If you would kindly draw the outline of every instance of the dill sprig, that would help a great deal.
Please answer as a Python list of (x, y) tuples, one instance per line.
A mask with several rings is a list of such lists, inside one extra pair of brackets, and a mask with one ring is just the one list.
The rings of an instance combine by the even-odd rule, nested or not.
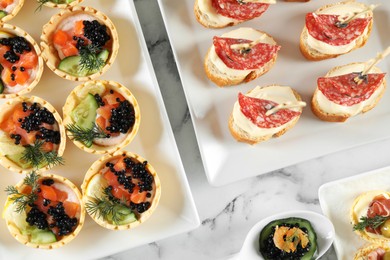
[(38, 181), (39, 177), (39, 175), (34, 171), (28, 174), (27, 174), (23, 181), (23, 184), (31, 187), (31, 192), (28, 194), (24, 194), (19, 192), (19, 191), (16, 187), (12, 186), (8, 186), (5, 190), (8, 196), (11, 196), (10, 200), (14, 202), (13, 203), (17, 204), (15, 211), (18, 213), (25, 211), (27, 206), (32, 204), (38, 199), (37, 191), (39, 187)]
[(35, 12), (41, 11), (44, 4), (51, 1), (52, 0), (38, 0), (36, 1), (40, 4), (39, 5), (35, 10)]
[(87, 129), (82, 127), (75, 124), (67, 124), (66, 128), (71, 134), (70, 136), (74, 138), (75, 140), (80, 142), (84, 144), (85, 146), (90, 147), (91, 147), (92, 143), (95, 138), (107, 138), (110, 136), (104, 132), (102, 128), (101, 128), (95, 124), (91, 128)]
[(44, 141), (39, 140), (35, 140), (34, 145), (31, 145), (25, 146), (25, 149), (22, 155), (21, 160), (29, 163), (34, 168), (38, 168), (43, 165), (48, 165), (50, 168), (60, 164), (60, 165), (64, 165), (64, 161), (62, 157), (58, 155), (57, 151), (53, 151), (47, 152), (42, 149), (42, 145), (44, 144)]
[(376, 215), (375, 217), (371, 218), (365, 217), (367, 216), (362, 216), (357, 224), (353, 226), (353, 230), (363, 230), (367, 227), (371, 227), (371, 228), (375, 229), (379, 227), (386, 221), (389, 219), (390, 219), (390, 216), (384, 216)]
[(82, 71), (87, 71), (90, 73), (96, 72), (100, 70), (104, 65), (105, 61), (100, 58), (99, 58), (97, 54), (101, 51), (101, 48), (96, 46), (92, 44), (88, 44), (90, 45), (82, 46), (79, 50), (79, 54), (81, 58), (79, 64), (79, 70)]
[(114, 197), (111, 193), (111, 189), (107, 188), (103, 190), (103, 197), (98, 197), (96, 196), (90, 200), (85, 204), (86, 209), (89, 214), (93, 216), (97, 216), (98, 218), (102, 218), (106, 220), (109, 218), (115, 224), (119, 223), (127, 214), (122, 211), (123, 208), (126, 207), (126, 201), (124, 198), (120, 200)]

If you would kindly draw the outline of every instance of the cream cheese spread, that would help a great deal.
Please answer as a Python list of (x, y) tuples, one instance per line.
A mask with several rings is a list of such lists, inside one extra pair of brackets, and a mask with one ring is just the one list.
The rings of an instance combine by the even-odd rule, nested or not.
[[(293, 120), (281, 126), (273, 128), (261, 128), (256, 125), (244, 115), (241, 111), (238, 101), (234, 105), (232, 115), (234, 120), (234, 124), (247, 133), (251, 136), (257, 138), (264, 136), (272, 135), (293, 124)], [(256, 98), (269, 100), (275, 102), (279, 104), (287, 102), (294, 102), (298, 101), (294, 93), (290, 87), (284, 86), (273, 85), (271, 86), (261, 87), (257, 87), (245, 95), (247, 96)], [(297, 107), (289, 109), (301, 112), (303, 108)]]
[[(222, 35), (221, 37), (233, 38), (238, 39), (245, 39), (253, 41), (260, 40), (260, 42), (269, 44), (276, 45), (276, 42), (270, 37), (264, 33), (251, 28), (244, 27), (229, 32)], [(229, 68), (225, 64), (218, 56), (213, 45), (210, 50), (209, 55), (210, 62), (218, 69), (221, 73), (229, 75), (231, 77), (245, 77), (254, 70), (238, 70)]]
[[(360, 41), (367, 33), (369, 27), (366, 27), (362, 35), (361, 35), (354, 40), (348, 44), (344, 45), (336, 46), (331, 45), (316, 39), (309, 34), (306, 27), (305, 28), (307, 35), (307, 44), (312, 48), (321, 53), (328, 54), (340, 54), (348, 52), (353, 49), (356, 45), (356, 43)], [(364, 10), (366, 6), (362, 4), (354, 2), (349, 2), (349, 3), (333, 5), (316, 13), (319, 14), (326, 14), (341, 15), (345, 15), (356, 12), (360, 12)], [(369, 11), (364, 13), (363, 13), (358, 16), (360, 18), (364, 18), (369, 17), (373, 12)]]
[[(363, 108), (369, 104), (375, 102), (375, 101), (385, 87), (385, 84), (381, 83), (383, 84), (373, 93), (371, 97), (366, 100), (354, 105), (350, 106), (343, 106), (335, 103), (326, 98), (321, 91), (317, 90), (316, 93), (317, 93), (314, 97), (318, 103), (322, 111), (326, 113), (335, 114), (347, 114), (351, 116), (357, 115), (362, 112)], [(330, 77), (343, 75), (348, 74), (354, 72), (359, 72), (363, 71), (365, 67), (365, 63), (354, 63), (344, 66), (340, 67), (327, 74), (326, 77)], [(374, 67), (369, 73), (381, 73), (378, 67)]]

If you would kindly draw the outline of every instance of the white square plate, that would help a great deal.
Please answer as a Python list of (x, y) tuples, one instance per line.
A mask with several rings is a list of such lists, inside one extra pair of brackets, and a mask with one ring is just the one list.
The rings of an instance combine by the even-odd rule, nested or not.
[[(217, 186), (265, 173), (317, 157), (356, 146), (390, 137), (390, 95), (388, 91), (376, 108), (368, 113), (349, 120), (345, 123), (332, 123), (320, 121), (310, 111), (310, 100), (316, 86), (317, 78), (326, 74), (332, 67), (358, 61), (364, 62), (373, 57), (390, 44), (388, 29), (390, 10), (389, 0), (360, 0), (366, 3), (382, 3), (374, 12), (375, 20), (371, 36), (367, 44), (362, 48), (334, 59), (316, 62), (307, 61), (299, 52), (299, 37), (305, 22), (305, 15), (328, 3), (337, 2), (337, 0), (315, 0), (305, 3), (290, 3), (279, 0), (266, 11), (261, 17), (233, 27), (218, 29), (207, 29), (198, 24), (193, 13), (194, 0), (158, 0), (168, 32), (192, 118), (206, 174), (209, 182)], [(228, 127), (228, 120), (239, 91), (244, 93), (258, 85), (265, 86), (271, 84), (288, 85), (296, 89), (308, 104), (296, 126), (281, 137), (253, 146), (235, 141), (230, 134)], [(238, 86), (219, 88), (206, 77), (203, 67), (203, 59), (212, 43), (212, 38), (239, 27), (252, 27), (266, 32), (273, 36), (282, 47), (275, 65), (269, 72), (254, 81)], [(390, 62), (385, 61), (378, 65), (385, 71), (389, 72)]]
[(335, 236), (334, 245), (338, 260), (347, 260), (352, 259), (357, 250), (367, 243), (356, 234), (353, 231), (350, 219), (350, 212), (352, 204), (356, 197), (365, 192), (372, 190), (381, 190), (390, 191), (390, 167), (386, 167), (351, 177), (327, 183), (323, 185), (319, 188), (319, 199), (322, 210), (325, 216), (327, 216), (333, 224), (335, 229)]
[[(0, 259), (6, 260), (11, 259), (95, 259), (191, 230), (199, 226), (200, 222), (181, 161), (149, 56), (135, 9), (133, 1), (119, 0), (102, 1), (94, 0), (85, 0), (81, 5), (90, 6), (105, 13), (113, 22), (118, 30), (120, 45), (119, 53), (115, 62), (108, 72), (99, 78), (117, 81), (128, 87), (136, 97), (141, 109), (141, 123), (139, 131), (134, 140), (126, 149), (140, 155), (148, 160), (155, 168), (161, 180), (162, 192), (160, 203), (153, 215), (144, 223), (133, 230), (121, 231), (110, 231), (99, 226), (87, 215), (85, 224), (79, 235), (69, 244), (61, 248), (53, 250), (39, 250), (26, 247), (19, 243), (9, 234), (4, 220), (0, 220)], [(42, 97), (51, 103), (62, 115), (62, 107), (69, 92), (80, 83), (64, 80), (45, 67), (42, 79), (31, 94)], [(88, 154), (78, 149), (72, 142), (68, 140), (64, 156), (66, 166), (57, 166), (51, 172), (67, 177), (77, 185), (81, 184), (85, 174), (89, 167), (100, 156)], [(33, 12), (38, 5), (35, 0), (27, 0), (20, 13), (10, 23), (19, 26), (33, 36), (34, 40), (39, 40), (42, 27), (58, 9), (52, 9), (45, 7), (39, 12)], [(2, 169), (0, 175), (0, 202), (4, 204), (6, 196), (4, 190), (7, 185), (13, 185), (24, 176)]]

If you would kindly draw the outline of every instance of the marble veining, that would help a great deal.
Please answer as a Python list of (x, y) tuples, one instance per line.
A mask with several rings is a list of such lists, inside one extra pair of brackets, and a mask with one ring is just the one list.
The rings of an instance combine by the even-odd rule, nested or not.
[[(120, 253), (104, 258), (105, 260), (146, 259), (172, 260), (227, 259), (233, 254), (239, 252), (247, 233), (253, 225), (265, 217), (281, 212), (300, 209), (321, 212), (318, 197), (318, 188), (324, 183), (389, 165), (390, 140), (381, 141), (297, 164), (292, 166), (218, 188), (210, 186), (205, 175), (190, 116), (173, 55), (163, 23), (157, 2), (153, 0), (134, 0), (163, 97), (191, 188), (202, 223), (200, 227), (195, 230)], [(335, 260), (336, 256), (332, 247), (322, 259), (329, 260)]]

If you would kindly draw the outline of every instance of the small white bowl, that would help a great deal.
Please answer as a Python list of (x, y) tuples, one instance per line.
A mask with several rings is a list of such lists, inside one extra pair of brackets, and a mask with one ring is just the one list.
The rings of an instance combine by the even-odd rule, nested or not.
[(315, 259), (319, 259), (324, 253), (328, 251), (333, 242), (335, 233), (334, 227), (330, 220), (324, 216), (320, 214), (314, 212), (308, 211), (290, 211), (268, 217), (255, 224), (248, 233), (245, 240), (240, 252), (230, 258), (230, 260), (237, 259), (247, 260), (264, 259), (261, 254), (259, 250), (259, 239), (260, 233), (265, 226), (269, 223), (274, 220), (292, 217), (296, 217), (305, 219), (309, 221), (313, 227), (316, 233), (317, 237), (317, 250), (315, 255)]

